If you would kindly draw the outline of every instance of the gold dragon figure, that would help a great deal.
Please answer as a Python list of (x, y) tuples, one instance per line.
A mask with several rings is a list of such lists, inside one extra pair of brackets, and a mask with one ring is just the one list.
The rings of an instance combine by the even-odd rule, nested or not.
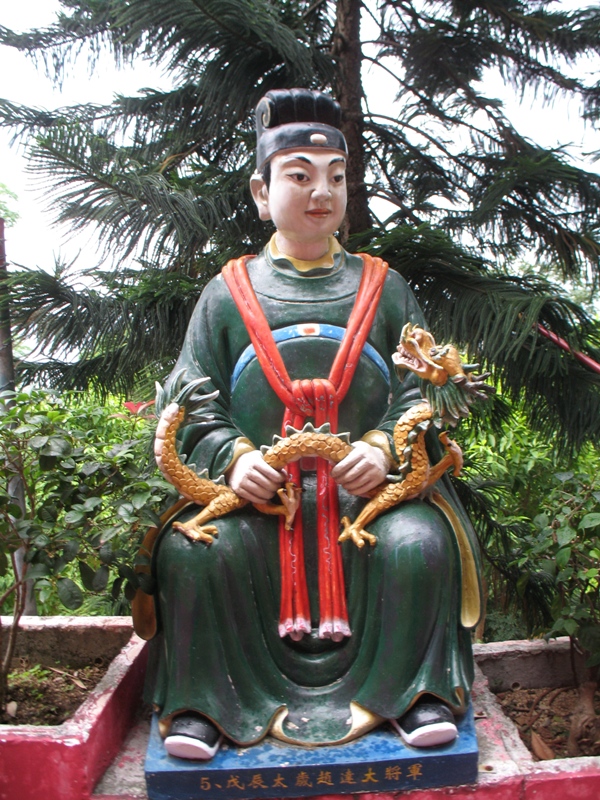
[[(403, 328), (399, 345), (392, 358), (400, 379), (410, 370), (421, 378), (422, 402), (408, 409), (396, 423), (393, 433), (395, 449), (402, 462), (396, 466), (396, 474), (370, 492), (370, 499), (353, 523), (345, 516), (341, 521), (343, 529), (338, 541), (352, 540), (358, 548), (376, 543), (376, 537), (365, 530), (366, 526), (382, 513), (400, 503), (419, 496), (435, 483), (450, 466), (457, 476), (462, 466), (462, 452), (444, 430), (438, 435), (446, 452), (436, 465), (430, 466), (425, 443), (425, 434), (431, 426), (455, 425), (461, 417), (467, 416), (473, 400), (486, 398), (493, 388), (483, 382), (488, 375), (474, 375), (478, 365), (463, 365), (457, 350), (451, 345), (438, 347), (430, 333), (409, 323)], [(210, 378), (200, 378), (181, 388), (184, 375), (181, 371), (173, 382), (169, 399), (158, 383), (156, 409), (160, 416), (155, 439), (155, 455), (159, 469), (184, 497), (204, 507), (199, 514), (185, 523), (174, 522), (172, 526), (193, 540), (210, 544), (218, 531), (212, 520), (245, 506), (250, 502), (235, 494), (222, 477), (215, 481), (210, 479), (206, 471), (199, 473), (182, 462), (177, 451), (176, 435), (181, 423), (209, 419), (198, 410), (217, 396), (218, 392), (200, 396), (196, 391)], [(274, 437), (273, 446), (261, 448), (265, 461), (276, 470), (304, 456), (319, 456), (337, 464), (353, 449), (347, 434), (331, 434), (328, 424), (316, 429), (309, 423), (300, 431), (288, 427), (285, 437)], [(278, 493), (280, 504), (254, 504), (263, 513), (284, 515), (289, 529), (300, 501), (300, 490), (289, 482)]]

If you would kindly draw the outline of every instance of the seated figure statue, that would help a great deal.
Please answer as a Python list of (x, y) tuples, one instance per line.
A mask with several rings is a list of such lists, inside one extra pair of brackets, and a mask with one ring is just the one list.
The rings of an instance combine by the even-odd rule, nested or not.
[[(347, 145), (341, 132), (339, 104), (319, 92), (296, 89), (270, 91), (257, 106), (258, 157), (251, 187), (261, 220), (272, 220), (277, 230), (261, 254), (232, 261), (207, 285), (194, 312), (175, 372), (189, 382), (206, 376), (208, 391), (219, 391), (207, 406), (211, 417), (182, 427), (178, 443), (187, 465), (224, 480), (248, 505), (214, 521), (216, 534), (195, 542), (178, 528), (199, 511), (189, 504), (164, 524), (152, 551), (156, 615), (152, 697), (168, 753), (185, 758), (211, 758), (223, 737), (244, 747), (255, 744), (268, 734), (290, 743), (310, 746), (348, 742), (389, 719), (409, 744), (419, 747), (449, 742), (456, 736), (455, 716), (466, 712), (472, 678), (470, 631), (479, 616), (479, 592), (473, 531), (445, 476), (427, 495), (404, 502), (378, 517), (368, 528), (376, 538), (376, 546), (357, 547), (351, 539), (338, 544), (341, 517), (357, 518), (369, 492), (397, 470), (403, 454), (395, 452), (392, 429), (402, 413), (422, 400), (414, 374), (399, 381), (391, 359), (405, 323), (423, 324), (422, 314), (406, 282), (378, 258), (347, 253), (333, 236), (345, 217)], [(290, 425), (299, 430), (308, 422), (351, 434), (352, 452), (334, 466), (322, 458), (304, 457), (282, 470), (268, 466), (260, 450)], [(302, 490), (301, 503), (292, 528), (253, 507), (268, 502), (289, 478)], [(434, 435), (428, 445), (435, 461), (439, 446)]]

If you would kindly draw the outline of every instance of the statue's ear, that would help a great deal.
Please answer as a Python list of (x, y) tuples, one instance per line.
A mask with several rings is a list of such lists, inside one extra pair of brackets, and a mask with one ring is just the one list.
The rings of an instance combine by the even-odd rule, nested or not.
[(258, 210), (260, 219), (264, 221), (272, 219), (269, 209), (269, 192), (263, 176), (258, 173), (254, 173), (250, 180), (250, 186), (252, 194)]

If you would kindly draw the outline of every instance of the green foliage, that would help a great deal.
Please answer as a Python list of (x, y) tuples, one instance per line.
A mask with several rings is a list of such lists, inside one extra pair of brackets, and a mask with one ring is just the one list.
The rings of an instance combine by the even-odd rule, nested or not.
[[(145, 417), (130, 413), (114, 402), (105, 406), (90, 402), (91, 397), (68, 393), (60, 397), (48, 391), (34, 389), (13, 394), (4, 392), (0, 409), (0, 569), (5, 582), (10, 582), (10, 557), (19, 546), (25, 550), (26, 578), (35, 581), (43, 605), (59, 603), (72, 612), (82, 605), (86, 593), (108, 595), (123, 608), (122, 598), (131, 599), (140, 582), (132, 568), (140, 537), (146, 527), (157, 523), (159, 510), (173, 491), (156, 470), (150, 448), (155, 424)], [(19, 503), (15, 479), (20, 479), (23, 487), (23, 504)]]
[[(533, 517), (537, 515), (552, 485), (552, 473), (557, 467), (559, 457), (553, 443), (530, 427), (522, 405), (508, 406), (509, 412), (501, 422), (492, 427), (486, 418), (465, 421), (456, 436), (466, 456), (461, 482), (455, 484), (474, 522), (484, 555), (484, 576), (487, 592), (486, 639), (519, 638), (523, 635), (548, 630), (553, 590), (551, 577), (536, 567), (519, 562), (523, 542), (533, 529)], [(498, 399), (502, 404), (503, 398), (501, 394)]]
[(531, 569), (543, 570), (552, 577), (556, 593), (551, 607), (552, 624), (547, 636), (567, 635), (577, 640), (588, 655), (587, 666), (600, 667), (600, 475), (598, 471), (600, 460), (597, 456), (588, 459), (588, 466), (592, 469), (555, 473), (554, 486), (542, 506), (542, 512), (534, 518), (535, 531), (524, 540), (519, 566)]
[(0, 182), (0, 218), (4, 218), (7, 227), (10, 227), (18, 219), (19, 215), (17, 212), (11, 209), (9, 201), (18, 199), (16, 194), (7, 187), (4, 183)]
[(485, 572), (488, 594), (487, 638), (512, 638), (519, 633), (572, 636), (588, 653), (590, 666), (600, 665), (600, 614), (598, 577), (600, 572), (600, 452), (589, 445), (569, 462), (561, 458), (554, 442), (533, 432), (521, 407), (515, 407), (511, 416), (495, 432), (481, 426), (462, 429), (459, 435), (466, 457), (464, 475), (471, 490), (493, 516), (492, 524), (484, 525), (484, 515), (479, 514), (478, 529), (486, 558)]

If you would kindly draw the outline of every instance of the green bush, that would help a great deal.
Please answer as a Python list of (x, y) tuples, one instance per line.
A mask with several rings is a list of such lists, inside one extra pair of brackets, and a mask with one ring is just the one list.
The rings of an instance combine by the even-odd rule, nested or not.
[[(93, 595), (104, 596), (103, 610), (127, 612), (127, 605), (139, 584), (132, 567), (144, 528), (158, 522), (158, 516), (166, 501), (176, 493), (155, 468), (151, 447), (155, 425), (153, 417), (132, 413), (115, 400), (101, 405), (87, 394), (69, 393), (58, 395), (47, 390), (32, 389), (14, 394), (4, 393), (0, 407), (0, 569), (5, 589), (3, 612), (10, 614), (9, 595), (13, 580), (11, 557), (18, 547), (24, 549), (27, 579), (35, 582), (39, 605), (43, 611), (78, 610)], [(21, 502), (16, 484), (20, 481), (23, 488)]]
[[(555, 485), (542, 505), (542, 512), (533, 519), (535, 530), (523, 543), (523, 553), (519, 561), (530, 573), (532, 569), (542, 569), (551, 576), (556, 592), (551, 608), (552, 624), (547, 636), (567, 635), (576, 640), (588, 656), (587, 667), (600, 666), (600, 608), (599, 604), (600, 548), (600, 481), (598, 458), (589, 453), (581, 459), (579, 471), (558, 472), (554, 477)], [(582, 470), (586, 460), (593, 469)]]
[(485, 556), (485, 576), (488, 593), (487, 617), (484, 638), (488, 640), (519, 638), (523, 635), (571, 635), (589, 653), (591, 664), (600, 664), (600, 611), (598, 607), (598, 574), (600, 549), (600, 452), (589, 445), (568, 463), (558, 456), (556, 444), (533, 432), (526, 422), (522, 412), (517, 406), (499, 430), (493, 431), (465, 426), (458, 436), (465, 453), (465, 476), (472, 491), (477, 492), (493, 517), (494, 525), (479, 526), (488, 533), (482, 542)]

